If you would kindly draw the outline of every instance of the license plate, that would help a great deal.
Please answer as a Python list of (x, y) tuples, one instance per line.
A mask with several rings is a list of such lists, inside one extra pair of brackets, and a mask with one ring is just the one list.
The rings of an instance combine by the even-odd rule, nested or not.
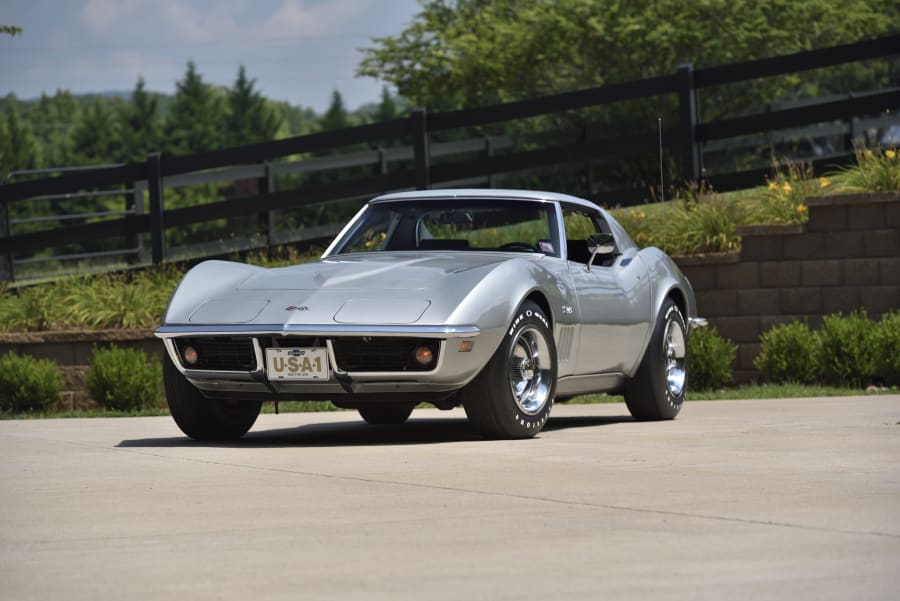
[(329, 376), (329, 370), (327, 358), (327, 352), (325, 348), (315, 347), (317, 348), (266, 348), (266, 357), (267, 375), (270, 380), (327, 380)]

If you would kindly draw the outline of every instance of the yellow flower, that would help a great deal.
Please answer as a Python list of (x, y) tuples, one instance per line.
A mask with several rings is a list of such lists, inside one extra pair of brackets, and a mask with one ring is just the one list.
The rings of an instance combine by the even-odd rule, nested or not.
[(889, 149), (885, 151), (885, 154), (888, 159), (893, 160), (896, 158), (897, 154), (895, 150)]
[(643, 211), (642, 210), (639, 214), (642, 219), (646, 217), (646, 213)]
[(792, 191), (792, 187), (790, 183), (789, 182), (785, 182), (782, 186), (782, 190), (785, 192), (790, 192)]
[(798, 206), (797, 204), (796, 210), (798, 214), (801, 214), (807, 211), (807, 207), (803, 204), (799, 204)]
[(777, 186), (776, 182), (772, 181), (770, 181), (768, 185), (768, 189), (770, 190), (774, 190), (778, 187)]
[(831, 184), (830, 180), (825, 177), (820, 177), (819, 181), (822, 188), (829, 186)]

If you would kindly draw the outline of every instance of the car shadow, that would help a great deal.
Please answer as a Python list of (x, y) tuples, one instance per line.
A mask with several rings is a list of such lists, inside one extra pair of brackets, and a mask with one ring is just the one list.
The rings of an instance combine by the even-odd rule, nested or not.
[[(324, 447), (421, 445), (481, 441), (488, 441), (472, 429), (465, 418), (453, 419), (413, 418), (401, 425), (371, 425), (364, 422), (332, 422), (285, 428), (251, 431), (239, 440), (231, 442), (213, 442), (195, 441), (184, 436), (123, 440), (115, 446), (122, 448), (175, 448), (179, 447), (246, 448), (271, 448), (297, 446)], [(633, 421), (630, 416), (568, 416), (564, 417), (551, 417), (544, 428), (544, 432), (575, 428), (595, 427)]]

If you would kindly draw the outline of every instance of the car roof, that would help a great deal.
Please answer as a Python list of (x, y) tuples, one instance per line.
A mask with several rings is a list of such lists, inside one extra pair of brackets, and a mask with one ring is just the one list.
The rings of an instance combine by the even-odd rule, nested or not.
[(390, 193), (372, 199), (369, 204), (394, 201), (427, 200), (443, 200), (457, 198), (463, 199), (465, 198), (491, 200), (497, 199), (506, 200), (515, 200), (538, 201), (566, 203), (578, 205), (591, 209), (600, 209), (593, 203), (571, 195), (546, 191), (503, 189), (462, 188), (464, 189), (437, 189)]

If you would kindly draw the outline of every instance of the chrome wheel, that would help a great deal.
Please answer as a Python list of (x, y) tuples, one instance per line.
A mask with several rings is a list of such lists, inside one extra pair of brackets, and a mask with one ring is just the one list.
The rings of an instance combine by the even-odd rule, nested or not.
[(680, 396), (684, 389), (686, 377), (685, 361), (686, 349), (684, 330), (679, 322), (675, 320), (670, 320), (667, 325), (664, 340), (664, 345), (667, 387), (670, 394), (675, 397)]
[(552, 363), (549, 344), (543, 333), (534, 327), (528, 325), (519, 332), (512, 346), (509, 363), (509, 384), (517, 407), (526, 415), (534, 415), (540, 412), (549, 401), (552, 379)]

